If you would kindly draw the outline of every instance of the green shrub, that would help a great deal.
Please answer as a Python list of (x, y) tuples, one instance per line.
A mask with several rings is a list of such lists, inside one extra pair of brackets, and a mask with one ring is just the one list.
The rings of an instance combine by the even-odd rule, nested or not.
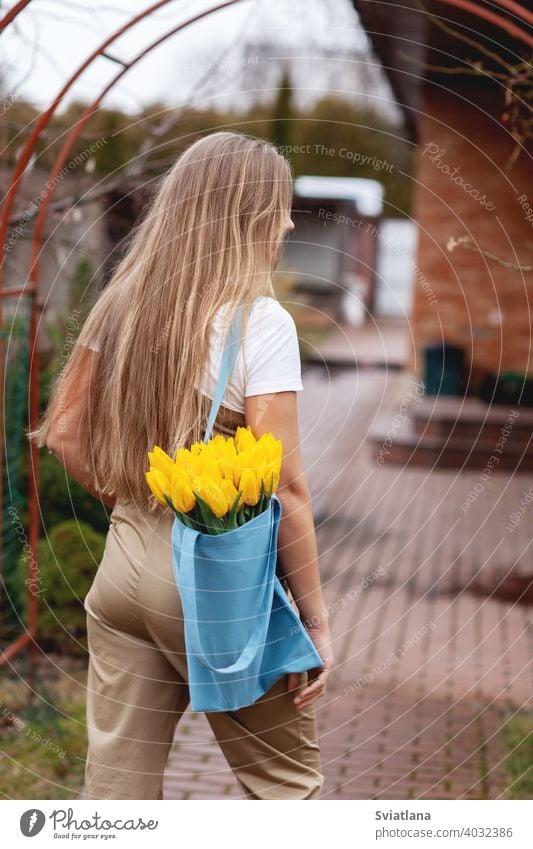
[[(38, 586), (39, 596), (38, 641), (44, 650), (74, 655), (87, 655), (86, 628), (86, 614), (82, 603), (89, 590), (102, 557), (105, 545), (105, 535), (98, 533), (86, 523), (68, 519), (54, 526), (46, 539), (40, 540), (38, 554), (39, 576)], [(23, 585), (27, 575), (27, 564), (21, 556), (19, 563), (20, 580)], [(26, 615), (27, 599), (25, 595), (24, 610)]]
[(40, 506), (44, 531), (49, 533), (58, 524), (68, 520), (86, 522), (97, 532), (106, 534), (109, 526), (109, 515), (111, 510), (94, 497), (69, 475), (56, 456), (43, 449), (40, 458)]
[(506, 779), (506, 797), (510, 799), (533, 799), (533, 713), (522, 712), (507, 720), (502, 733), (506, 748), (509, 753), (505, 761)]

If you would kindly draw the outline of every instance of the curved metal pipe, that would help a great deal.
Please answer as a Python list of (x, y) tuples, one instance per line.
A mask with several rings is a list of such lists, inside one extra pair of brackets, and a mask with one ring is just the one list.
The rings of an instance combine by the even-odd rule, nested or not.
[(2, 32), (16, 17), (32, 0), (19, 0), (19, 2), (12, 7), (0, 21), (0, 32)]
[[(29, 425), (32, 430), (37, 426), (39, 415), (39, 354), (37, 346), (37, 338), (40, 314), (40, 305), (37, 300), (39, 276), (39, 260), (44, 222), (51, 197), (55, 188), (51, 181), (60, 171), (77, 138), (105, 95), (127, 71), (152, 50), (174, 34), (200, 19), (219, 10), (245, 0), (227, 0), (191, 17), (157, 39), (123, 67), (113, 80), (104, 88), (96, 100), (87, 107), (68, 135), (52, 167), (46, 185), (46, 192), (37, 217), (33, 234), (29, 276), (29, 286), (15, 288), (32, 297), (29, 337), (30, 365), (29, 376)], [(47, 125), (65, 94), (76, 80), (98, 55), (102, 55), (107, 47), (129, 28), (171, 0), (160, 0), (120, 28), (89, 56), (67, 81), (46, 112), (41, 116), (33, 130), (17, 162), (6, 196), (0, 221), (0, 323), (2, 316), (3, 298), (1, 294), (3, 262), (5, 254), (5, 238), (9, 225), (9, 215), (16, 193), (18, 183), (34, 150), (42, 129)], [(30, 578), (38, 573), (37, 555), (40, 521), (38, 507), (39, 451), (35, 443), (30, 442), (30, 466), (28, 502), (29, 513), (28, 542), (34, 554), (30, 564)], [(38, 596), (34, 593), (29, 593), (27, 631), (0, 653), (0, 669), (24, 647), (29, 646), (30, 656), (35, 655), (37, 649), (35, 640), (37, 633)], [(26, 0), (12, 10), (11, 20), (31, 0)], [(0, 344), (0, 365), (3, 361), (3, 350)], [(0, 490), (0, 510), (2, 502), (2, 494)], [(15, 290), (10, 289), (8, 294), (13, 295)], [(0, 473), (2, 468), (2, 459), (0, 455)]]
[[(480, 6), (471, 0), (436, 0), (439, 2), (461, 9), (481, 18), (501, 29), (505, 31), (513, 37), (533, 48), (533, 36), (524, 31), (522, 28), (493, 11)], [(521, 11), (525, 14), (525, 9)], [(507, 1), (510, 6), (509, 0)]]
[(528, 23), (533, 25), (533, 12), (531, 12), (525, 8), (519, 3), (514, 0), (493, 0), (497, 3), (511, 13), (518, 17), (520, 17)]

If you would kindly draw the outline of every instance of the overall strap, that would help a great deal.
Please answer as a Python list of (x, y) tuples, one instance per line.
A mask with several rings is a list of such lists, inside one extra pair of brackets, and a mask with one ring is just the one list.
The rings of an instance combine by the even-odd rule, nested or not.
[(238, 352), (241, 344), (240, 329), (242, 318), (242, 311), (243, 307), (240, 303), (236, 309), (225, 341), (220, 371), (203, 440), (206, 444), (211, 437), (212, 429), (222, 401), (229, 378), (233, 370)]

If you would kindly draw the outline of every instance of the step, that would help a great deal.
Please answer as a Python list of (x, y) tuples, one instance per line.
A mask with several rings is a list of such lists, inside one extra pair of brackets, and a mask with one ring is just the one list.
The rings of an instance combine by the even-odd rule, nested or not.
[(310, 352), (302, 360), (302, 366), (307, 365), (314, 367), (319, 366), (328, 372), (333, 373), (342, 370), (365, 370), (380, 369), (394, 371), (404, 371), (404, 364), (402, 359), (396, 360), (357, 356), (346, 356), (342, 354), (324, 356), (318, 353)]
[[(395, 464), (442, 468), (484, 469), (491, 458), (494, 457), (492, 472), (513, 470), (517, 472), (533, 472), (533, 440), (525, 453), (523, 446), (498, 432), (497, 439), (474, 439), (467, 437), (457, 437), (454, 430), (453, 436), (417, 433), (412, 419), (405, 418), (396, 429), (392, 425), (392, 416), (378, 418), (371, 429), (368, 439), (373, 458), (381, 464), (391, 463)], [(390, 444), (386, 444), (386, 439), (390, 439)]]
[[(496, 446), (501, 438), (505, 436), (506, 444), (510, 442), (517, 446), (525, 447), (529, 442), (533, 434), (533, 408), (496, 404), (490, 405), (479, 399), (474, 398), (436, 397), (426, 396), (410, 406), (409, 413), (413, 420), (413, 426), (416, 433), (428, 437), (432, 436), (443, 438), (453, 434), (453, 439), (462, 439), (469, 440), (471, 444), (480, 440), (491, 442)], [(502, 429), (506, 429), (510, 432), (502, 434)]]

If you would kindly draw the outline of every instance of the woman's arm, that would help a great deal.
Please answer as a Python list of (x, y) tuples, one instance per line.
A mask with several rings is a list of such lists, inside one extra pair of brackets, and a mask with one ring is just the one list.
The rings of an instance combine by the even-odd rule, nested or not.
[[(323, 598), (320, 579), (317, 548), (310, 494), (300, 454), (296, 394), (295, 390), (245, 397), (245, 420), (257, 438), (267, 431), (282, 441), (283, 449), (281, 472), (277, 495), (282, 505), (282, 514), (278, 534), (278, 561), (286, 578), (304, 623), (324, 662), (324, 667), (309, 674), (309, 684), (294, 700), (299, 707), (305, 707), (323, 694), (327, 677), (333, 661), (329, 637), (327, 609)], [(289, 689), (295, 682), (298, 676), (289, 676)]]
[(90, 349), (84, 347), (82, 364), (80, 368), (80, 378), (72, 395), (63, 399), (62, 408), (52, 423), (46, 443), (50, 452), (54, 454), (64, 467), (68, 473), (92, 495), (112, 508), (115, 503), (115, 499), (101, 493), (92, 486), (93, 477), (88, 469), (81, 464), (78, 443), (80, 429), (86, 426), (86, 418), (87, 404), (94, 359), (98, 354)]

